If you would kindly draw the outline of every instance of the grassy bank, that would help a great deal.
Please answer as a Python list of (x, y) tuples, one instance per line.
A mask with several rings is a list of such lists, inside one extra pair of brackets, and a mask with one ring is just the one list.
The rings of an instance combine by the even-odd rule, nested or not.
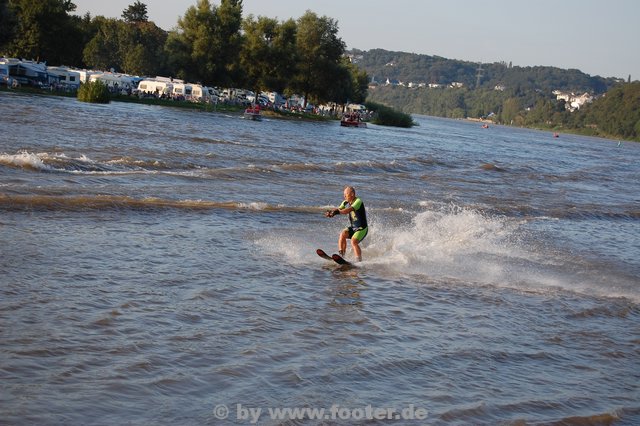
[(386, 126), (409, 128), (416, 125), (416, 124), (410, 115), (405, 113), (400, 112), (390, 107), (380, 104), (372, 102), (366, 102), (365, 105), (368, 110), (375, 112), (375, 118), (371, 121), (375, 124)]

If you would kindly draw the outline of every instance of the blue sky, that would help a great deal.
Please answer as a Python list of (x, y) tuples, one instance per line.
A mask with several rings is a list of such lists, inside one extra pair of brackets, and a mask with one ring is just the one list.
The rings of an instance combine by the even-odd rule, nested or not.
[[(265, 16), (282, 20), (300, 17), (307, 9), (337, 20), (341, 37), (348, 47), (366, 50), (376, 48), (441, 56), (446, 58), (488, 63), (503, 61), (519, 66), (532, 66), (539, 65), (578, 69), (588, 74), (609, 77), (640, 79), (640, 0), (545, 0), (528, 1), (518, 0), (448, 0), (444, 1), (418, 0), (243, 0), (244, 15)], [(190, 6), (196, 5), (197, 0), (141, 0), (147, 7), (149, 18), (164, 29), (170, 30)], [(117, 17), (136, 0), (72, 0), (77, 6), (76, 13)], [(210, 0), (212, 4), (220, 5), (220, 0)]]

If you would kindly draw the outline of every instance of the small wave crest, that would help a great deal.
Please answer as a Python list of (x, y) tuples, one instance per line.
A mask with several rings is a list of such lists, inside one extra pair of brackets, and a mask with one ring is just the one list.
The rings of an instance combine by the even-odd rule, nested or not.
[(112, 159), (105, 161), (96, 161), (83, 154), (76, 157), (71, 157), (63, 153), (35, 153), (23, 151), (16, 154), (0, 154), (0, 165), (19, 168), (34, 171), (56, 172), (79, 173), (89, 173), (93, 174), (98, 173), (113, 173), (147, 169), (161, 169), (166, 167), (163, 163), (155, 160), (140, 160), (127, 157), (123, 157)]
[(47, 170), (48, 168), (43, 161), (41, 157), (37, 154), (26, 152), (22, 152), (13, 155), (9, 154), (0, 154), (0, 164), (8, 166), (27, 169), (32, 170)]
[(320, 211), (321, 207), (275, 205), (262, 202), (215, 201), (201, 200), (174, 200), (156, 197), (137, 198), (128, 196), (114, 195), (10, 195), (0, 193), (0, 209), (11, 211), (38, 210), (55, 211), (61, 210), (66, 211), (102, 209), (128, 209), (135, 210), (158, 209), (207, 210), (221, 209), (260, 212), (290, 211), (303, 213)]
[(46, 172), (97, 175), (115, 175), (165, 172), (170, 173), (172, 169), (176, 168), (180, 171), (198, 168), (194, 165), (170, 165), (162, 161), (154, 159), (138, 159), (127, 156), (117, 157), (105, 160), (95, 160), (83, 154), (72, 156), (60, 152), (48, 153), (37, 153), (22, 151), (15, 154), (0, 154), (0, 165), (38, 172)]

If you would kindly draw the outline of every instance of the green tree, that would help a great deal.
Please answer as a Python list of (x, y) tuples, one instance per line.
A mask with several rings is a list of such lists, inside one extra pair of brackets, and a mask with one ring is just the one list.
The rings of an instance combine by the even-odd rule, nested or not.
[(304, 95), (306, 103), (311, 96), (318, 103), (330, 100), (332, 86), (344, 76), (344, 68), (341, 63), (345, 50), (345, 43), (337, 36), (338, 28), (336, 21), (325, 16), (320, 17), (308, 10), (303, 16), (298, 19), (297, 44), (299, 59), (299, 67), (296, 76), (292, 82), (292, 89)]
[(167, 37), (166, 32), (151, 22), (136, 22), (130, 23), (110, 18), (98, 17), (93, 20), (97, 27), (97, 31), (95, 35), (87, 44), (84, 50), (84, 62), (91, 67), (107, 70), (112, 69), (130, 74), (147, 75), (158, 75), (164, 68), (164, 47)]
[(294, 74), (296, 61), (296, 48), (295, 44), (296, 24), (291, 20), (281, 23), (274, 19), (265, 17), (257, 17), (249, 16), (243, 23), (243, 29), (244, 37), (240, 54), (240, 63), (244, 76), (243, 83), (257, 92), (270, 89), (279, 92), (283, 92)]
[(188, 8), (184, 15), (178, 22), (178, 28), (169, 35), (165, 48), (169, 61), (170, 68), (175, 75), (191, 81), (199, 81), (209, 85), (227, 85), (233, 81), (232, 74), (239, 71), (238, 61), (241, 39), (240, 32), (242, 9), (242, 0), (222, 0), (220, 7), (212, 6), (209, 0), (198, 0), (197, 4)]
[(239, 54), (242, 43), (242, 38), (240, 32), (242, 24), (242, 17), (243, 5), (242, 0), (221, 0), (220, 6), (216, 9), (217, 25), (218, 25), (214, 34), (214, 39), (218, 49), (218, 61), (222, 66), (217, 69), (218, 73), (213, 76), (213, 80), (218, 82), (223, 85), (232, 85), (240, 79)]
[(350, 62), (348, 58), (343, 56), (340, 64), (333, 69), (332, 78), (334, 82), (327, 87), (326, 100), (340, 104), (353, 103), (361, 104), (365, 102), (367, 95), (369, 78), (366, 72), (360, 69), (354, 64)]
[(280, 23), (275, 39), (272, 42), (273, 50), (273, 55), (278, 62), (269, 79), (269, 87), (275, 91), (282, 92), (286, 91), (297, 70), (298, 58), (298, 54), (296, 42), (297, 30), (297, 23), (292, 19)]
[(138, 0), (136, 2), (128, 6), (128, 8), (124, 10), (122, 14), (122, 18), (127, 22), (131, 23), (136, 22), (148, 22), (147, 5), (143, 3)]
[(15, 31), (17, 24), (17, 17), (13, 8), (10, 7), (8, 0), (0, 0), (0, 52), (8, 51), (11, 42), (15, 36)]
[(319, 103), (328, 101), (338, 103), (343, 105), (349, 102), (353, 102), (352, 96), (355, 94), (354, 83), (354, 79), (347, 60), (344, 56), (342, 59), (342, 63), (336, 65), (332, 65), (330, 69), (331, 78), (332, 82), (323, 88), (319, 87), (322, 93), (314, 96)]
[(590, 105), (587, 106), (579, 112), (586, 117), (584, 119), (587, 124), (595, 125), (602, 134), (609, 136), (614, 136), (632, 139), (639, 140), (638, 125), (640, 121), (640, 82), (632, 82), (634, 83), (621, 84), (613, 88), (604, 96), (596, 100)]
[(165, 68), (164, 47), (167, 37), (167, 33), (152, 22), (137, 22), (133, 23), (124, 23), (120, 28), (119, 49), (121, 60), (121, 67), (123, 71), (130, 74), (145, 75), (155, 75), (162, 74)]
[(70, 0), (9, 0), (3, 13), (8, 22), (15, 21), (15, 29), (12, 40), (6, 42), (4, 47), (8, 55), (46, 61), (51, 64), (57, 64), (70, 63), (76, 52), (80, 50), (81, 35), (70, 14), (77, 8)]
[(214, 41), (214, 35), (216, 27), (216, 15), (215, 10), (208, 0), (198, 0), (197, 4), (188, 8), (183, 17), (178, 20), (178, 29), (169, 35), (165, 49), (168, 53), (170, 65), (174, 70), (174, 74), (183, 79), (194, 81), (211, 82), (218, 73), (219, 65), (217, 61), (219, 48)]
[(366, 71), (359, 68), (354, 64), (349, 62), (347, 65), (350, 73), (352, 86), (352, 90), (349, 98), (352, 103), (363, 104), (367, 98), (368, 92), (368, 87), (370, 79)]
[(505, 100), (503, 104), (502, 111), (501, 121), (506, 124), (511, 124), (515, 119), (521, 109), (519, 99), (513, 97)]
[(117, 70), (121, 69), (122, 62), (120, 56), (120, 46), (119, 35), (121, 31), (121, 21), (112, 18), (96, 17), (94, 23), (98, 29), (95, 35), (86, 45), (83, 52), (84, 62), (90, 67), (98, 69), (107, 70), (113, 68)]

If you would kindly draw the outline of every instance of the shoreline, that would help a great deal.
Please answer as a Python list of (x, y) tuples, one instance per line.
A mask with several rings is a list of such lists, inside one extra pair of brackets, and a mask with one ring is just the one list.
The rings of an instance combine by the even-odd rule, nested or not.
[[(207, 112), (242, 113), (246, 106), (220, 103), (213, 104), (152, 98), (138, 98), (134, 96), (115, 95), (111, 97), (111, 101), (149, 105), (154, 105), (166, 107), (188, 109)], [(613, 135), (594, 134), (593, 130), (573, 129), (553, 127), (533, 126), (513, 126), (496, 123), (488, 119), (468, 117), (457, 119), (475, 123), (489, 124), (497, 126), (513, 127), (558, 133), (570, 134), (622, 142), (638, 143), (639, 141), (617, 137)], [(312, 114), (287, 112), (265, 109), (261, 112), (270, 118), (288, 120), (301, 120), (313, 122), (324, 121), (334, 121), (338, 119)], [(10, 88), (0, 85), (0, 92), (37, 95), (42, 96), (77, 98), (75, 92), (47, 91), (40, 89), (28, 87)], [(433, 116), (437, 118), (448, 118)]]
[[(115, 102), (132, 103), (146, 105), (152, 105), (164, 107), (188, 109), (196, 111), (207, 112), (230, 113), (235, 113), (242, 114), (247, 106), (241, 105), (221, 103), (213, 104), (185, 101), (178, 101), (170, 99), (146, 98), (139, 98), (135, 96), (116, 95), (112, 95), (109, 102)], [(30, 87), (10, 88), (2, 85), (0, 92), (13, 93), (24, 95), (31, 95), (53, 97), (77, 98), (76, 92), (71, 92), (49, 91)], [(261, 112), (267, 117), (281, 119), (293, 119), (311, 121), (333, 121), (338, 120), (331, 118), (313, 114), (284, 112), (270, 109), (263, 109)]]
[(559, 137), (563, 134), (568, 134), (609, 140), (617, 142), (625, 142), (638, 143), (640, 142), (632, 139), (625, 139), (612, 135), (594, 134), (592, 130), (574, 129), (558, 127), (528, 126), (516, 126), (498, 123), (485, 119), (467, 117), (462, 120), (474, 123), (490, 124), (494, 126), (501, 126), (505, 127), (527, 129), (553, 133), (555, 137)]

